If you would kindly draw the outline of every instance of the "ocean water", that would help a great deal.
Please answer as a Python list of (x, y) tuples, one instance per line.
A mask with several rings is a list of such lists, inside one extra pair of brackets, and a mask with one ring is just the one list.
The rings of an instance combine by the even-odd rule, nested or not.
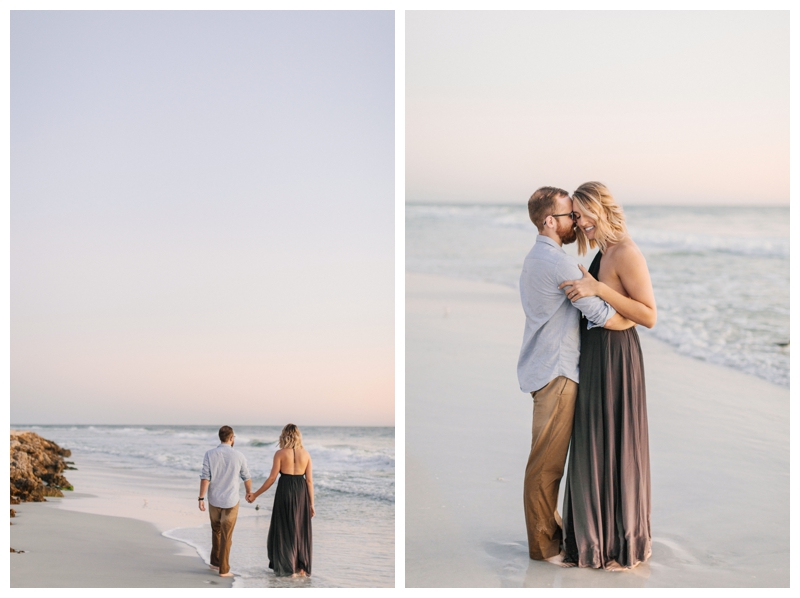
[[(302, 427), (304, 445), (313, 458), (316, 515), (312, 521), (313, 545), (312, 576), (308, 578), (276, 578), (267, 567), (266, 540), (277, 482), (252, 505), (245, 502), (243, 485), (231, 556), (235, 587), (394, 587), (395, 542), (394, 537), (394, 427)], [(218, 445), (217, 427), (199, 426), (11, 426), (31, 430), (71, 450), (78, 472), (65, 472), (77, 492), (88, 491), (75, 481), (89, 468), (100, 472), (107, 479), (95, 488), (113, 487), (117, 494), (102, 501), (139, 501), (134, 508), (160, 509), (159, 521), (168, 521), (172, 512), (177, 526), (166, 530), (164, 535), (192, 546), (207, 563), (212, 542), (206, 514), (198, 515), (196, 499), (204, 452)], [(235, 448), (246, 456), (255, 491), (270, 473), (281, 427), (259, 426), (235, 426)], [(201, 525), (181, 527), (188, 514)]]
[[(629, 206), (624, 208), (629, 231), (647, 259), (658, 307), (658, 323), (651, 331), (641, 330), (669, 343), (683, 354), (750, 373), (786, 387), (789, 383), (789, 207), (679, 207)], [(526, 205), (462, 205), (406, 204), (406, 267), (408, 271), (497, 283), (517, 289), (522, 262), (538, 234), (528, 217)], [(588, 267), (596, 251), (579, 258), (574, 244), (563, 248)]]

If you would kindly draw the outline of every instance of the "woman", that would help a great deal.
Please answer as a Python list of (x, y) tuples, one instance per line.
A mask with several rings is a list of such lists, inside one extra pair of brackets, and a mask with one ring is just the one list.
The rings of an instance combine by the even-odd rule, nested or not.
[[(650, 476), (644, 369), (638, 335), (635, 326), (618, 332), (596, 327), (588, 329), (584, 319), (581, 329), (580, 383), (576, 403), (563, 512), (564, 564), (618, 570), (633, 567), (646, 560), (651, 553), (650, 510)], [(573, 194), (579, 253), (584, 254), (589, 246), (600, 250), (582, 279), (564, 282), (561, 286), (571, 301), (588, 296), (599, 296), (631, 321), (651, 329), (657, 318), (656, 305), (646, 261), (627, 231), (622, 210), (603, 184), (591, 182), (580, 186)]]
[(311, 518), (315, 515), (312, 470), (312, 462), (309, 453), (303, 448), (301, 431), (295, 424), (287, 424), (281, 433), (279, 440), (280, 449), (275, 453), (271, 474), (261, 487), (246, 498), (250, 503), (272, 486), (280, 472), (280, 478), (275, 496), (267, 542), (269, 566), (277, 576), (305, 576), (311, 574), (312, 541)]

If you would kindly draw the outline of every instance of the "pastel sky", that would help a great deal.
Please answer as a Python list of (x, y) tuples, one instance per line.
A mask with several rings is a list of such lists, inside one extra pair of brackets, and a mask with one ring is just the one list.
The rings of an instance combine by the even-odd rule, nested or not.
[(393, 12), (16, 12), (11, 14), (11, 423), (202, 424), (394, 425), (394, 17)]
[(757, 204), (789, 205), (789, 11), (743, 11), (629, 12), (625, 11), (433, 12), (406, 12), (406, 195), (409, 202), (524, 202), (539, 186), (552, 185), (571, 191), (585, 181), (603, 181), (622, 204)]

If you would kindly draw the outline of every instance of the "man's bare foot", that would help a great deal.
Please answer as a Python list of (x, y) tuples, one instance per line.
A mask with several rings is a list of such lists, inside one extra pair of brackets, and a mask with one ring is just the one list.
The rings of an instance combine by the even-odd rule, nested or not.
[(545, 559), (547, 562), (566, 568), (571, 567), (575, 567), (577, 563), (568, 562), (564, 562), (565, 554), (562, 550), (562, 552), (552, 557)]
[(234, 577), (234, 574), (230, 572), (226, 573), (220, 573), (219, 576), (222, 577)]
[(218, 571), (219, 570), (219, 566), (209, 565), (210, 569)]

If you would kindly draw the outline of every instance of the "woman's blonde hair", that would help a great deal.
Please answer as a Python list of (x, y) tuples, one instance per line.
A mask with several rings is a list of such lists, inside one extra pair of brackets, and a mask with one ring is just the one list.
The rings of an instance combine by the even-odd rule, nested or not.
[(580, 226), (576, 227), (578, 252), (582, 256), (590, 248), (600, 247), (601, 252), (605, 252), (609, 244), (616, 243), (623, 239), (627, 232), (623, 210), (617, 203), (606, 186), (598, 182), (588, 182), (583, 184), (575, 190), (572, 196), (573, 202), (579, 203), (582, 212), (586, 213), (596, 221), (594, 240), (588, 240)]
[(281, 449), (288, 448), (303, 448), (302, 439), (302, 435), (299, 429), (296, 425), (290, 423), (284, 427), (279, 438), (279, 445)]

